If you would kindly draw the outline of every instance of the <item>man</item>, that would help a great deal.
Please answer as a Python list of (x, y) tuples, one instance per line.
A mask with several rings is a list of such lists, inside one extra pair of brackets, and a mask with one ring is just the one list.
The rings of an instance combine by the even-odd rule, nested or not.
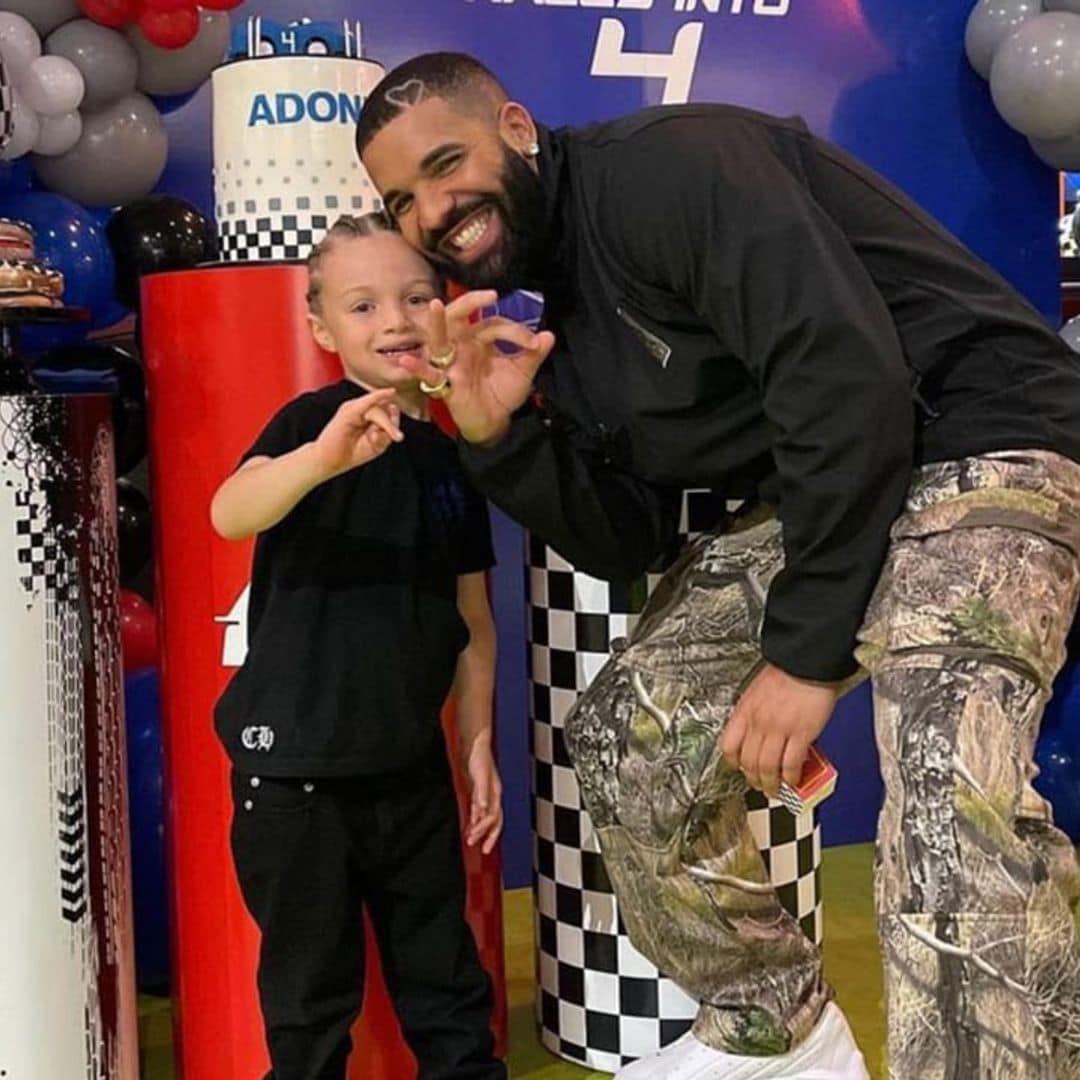
[[(1028, 303), (895, 188), (794, 121), (709, 104), (655, 109), (581, 130), (545, 130), (473, 59), (431, 53), (392, 71), (368, 99), (357, 130), (358, 152), (405, 238), (464, 285), (542, 290), (546, 329), (516, 361), (479, 349), (461, 325), (422, 368), (428, 390), (444, 395), (463, 436), (462, 457), (479, 488), (583, 570), (612, 578), (636, 576), (669, 542), (680, 489), (705, 485), (748, 500), (745, 511), (685, 552), (651, 600), (632, 638), (607, 664), (567, 721), (566, 738), (634, 944), (703, 1003), (691, 1035), (620, 1075), (631, 1077), (837, 1080), (866, 1074), (843, 1017), (829, 1001), (816, 952), (778, 905), (744, 822), (745, 781), (770, 793), (797, 779), (807, 751), (858, 668), (871, 672), (886, 799), (879, 828), (876, 892), (886, 972), (891, 1077), (1080, 1077), (1080, 960), (1071, 912), (1080, 881), (1071, 849), (1028, 782), (1041, 708), (1062, 654), (1080, 583), (1080, 375), (1073, 357)], [(543, 402), (529, 400), (533, 373)]]

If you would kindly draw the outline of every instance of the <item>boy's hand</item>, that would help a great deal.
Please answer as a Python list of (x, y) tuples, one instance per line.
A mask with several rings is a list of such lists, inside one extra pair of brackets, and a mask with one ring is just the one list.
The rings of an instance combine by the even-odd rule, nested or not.
[(471, 795), (470, 806), (465, 838), (468, 846), (472, 847), (482, 842), (481, 851), (486, 855), (492, 851), (502, 831), (503, 813), (501, 802), (502, 786), (488, 737), (480, 736), (475, 739), (470, 747), (465, 747), (463, 766)]
[(382, 454), (392, 442), (399, 442), (404, 438), (399, 426), (400, 414), (396, 405), (390, 404), (396, 391), (387, 387), (343, 403), (315, 441), (314, 452), (320, 468), (328, 478), (338, 475), (368, 462)]

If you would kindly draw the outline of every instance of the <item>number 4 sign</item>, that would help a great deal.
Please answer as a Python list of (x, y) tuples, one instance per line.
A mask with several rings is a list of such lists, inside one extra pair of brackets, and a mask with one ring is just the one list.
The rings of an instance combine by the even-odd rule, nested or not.
[(606, 17), (601, 20), (590, 72), (593, 76), (616, 76), (664, 79), (664, 87), (661, 103), (666, 104), (682, 104), (688, 101), (703, 31), (703, 22), (693, 22), (682, 26), (675, 35), (671, 53), (624, 51), (625, 27), (619, 19)]

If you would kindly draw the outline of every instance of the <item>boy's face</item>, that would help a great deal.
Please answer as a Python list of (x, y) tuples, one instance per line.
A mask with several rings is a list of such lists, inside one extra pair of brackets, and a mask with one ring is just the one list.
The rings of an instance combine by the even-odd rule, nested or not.
[(322, 259), (319, 312), (309, 315), (317, 343), (340, 356), (347, 376), (371, 388), (392, 387), (401, 389), (416, 386), (417, 376), (401, 366), (401, 359), (408, 354), (422, 360), (427, 337), (430, 301), (439, 296), (434, 270), (399, 236), (391, 233), (336, 239)]

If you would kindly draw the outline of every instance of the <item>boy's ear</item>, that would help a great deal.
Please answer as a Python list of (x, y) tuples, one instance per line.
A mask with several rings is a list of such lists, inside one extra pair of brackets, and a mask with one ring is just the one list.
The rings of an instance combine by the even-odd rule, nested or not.
[(318, 344), (324, 349), (330, 352), (337, 352), (336, 347), (333, 337), (321, 317), (317, 313), (308, 312), (308, 320), (313, 336)]

